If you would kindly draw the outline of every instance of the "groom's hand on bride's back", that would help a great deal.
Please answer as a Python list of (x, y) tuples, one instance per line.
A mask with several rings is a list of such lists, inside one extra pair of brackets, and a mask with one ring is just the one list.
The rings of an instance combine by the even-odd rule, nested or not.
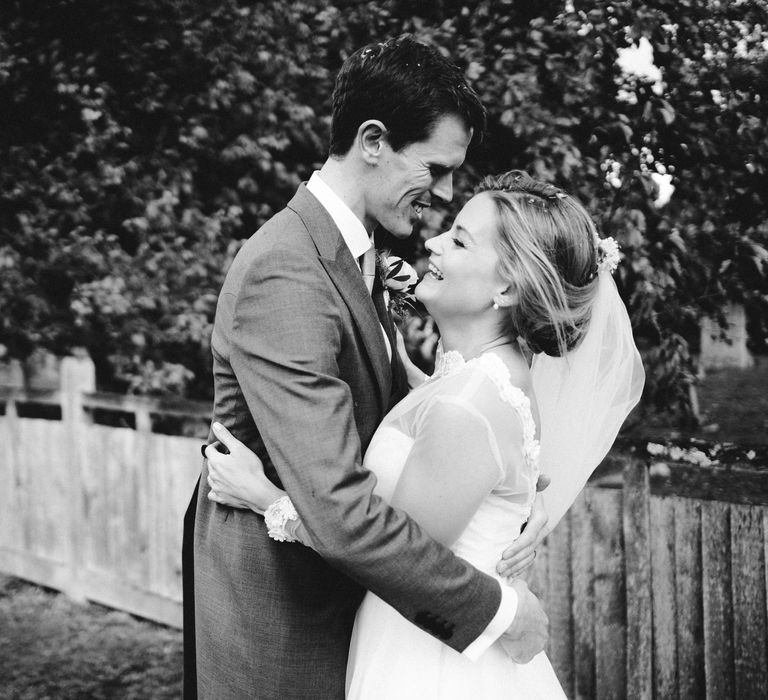
[(518, 663), (527, 663), (536, 655), (544, 650), (548, 637), (548, 618), (537, 599), (530, 591), (524, 581), (517, 579), (512, 585), (518, 595), (518, 606), (513, 622), (504, 634), (499, 639), (500, 644), (511, 659)]

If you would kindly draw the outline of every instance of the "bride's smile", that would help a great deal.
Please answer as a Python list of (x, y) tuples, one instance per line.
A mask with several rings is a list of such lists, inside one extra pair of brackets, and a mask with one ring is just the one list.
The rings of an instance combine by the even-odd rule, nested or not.
[(489, 196), (481, 194), (474, 197), (462, 208), (450, 230), (425, 242), (430, 254), (428, 270), (415, 290), (416, 297), (423, 303), (439, 327), (445, 347), (449, 349), (453, 345), (464, 354), (476, 346), (481, 347), (498, 339), (504, 316), (493, 304), (501, 300), (510, 285), (499, 273), (498, 235), (496, 230), (494, 204)]

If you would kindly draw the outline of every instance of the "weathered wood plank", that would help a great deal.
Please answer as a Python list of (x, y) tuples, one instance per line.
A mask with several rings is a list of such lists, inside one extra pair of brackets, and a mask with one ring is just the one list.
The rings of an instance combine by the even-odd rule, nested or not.
[(651, 555), (650, 536), (650, 490), (648, 470), (646, 462), (629, 459), (625, 465), (623, 475), (624, 484), (623, 495), (623, 524), (626, 576), (627, 656), (627, 696), (641, 700), (650, 700), (653, 696)]
[(102, 392), (88, 392), (83, 395), (83, 403), (88, 409), (99, 408), (129, 412), (160, 413), (164, 415), (185, 416), (197, 416), (208, 419), (211, 415), (211, 402), (188, 399), (178, 399), (167, 397), (151, 397), (135, 395), (126, 395)]
[(550, 634), (548, 652), (549, 657), (560, 681), (569, 697), (572, 693), (573, 681), (573, 648), (574, 642), (572, 604), (571, 519), (567, 514), (547, 538), (548, 579), (549, 583), (546, 609), (550, 622)]
[(180, 589), (181, 581), (179, 573), (181, 544), (181, 526), (183, 515), (179, 515), (179, 506), (184, 500), (177, 501), (170, 498), (172, 494), (185, 492), (181, 482), (177, 482), (178, 473), (184, 460), (188, 459), (195, 463), (201, 462), (199, 452), (193, 455), (189, 449), (185, 449), (189, 441), (183, 438), (167, 438), (163, 436), (153, 436), (152, 451), (156, 458), (156, 450), (162, 450), (163, 470), (155, 470), (147, 476), (156, 491), (152, 497), (154, 504), (153, 509), (152, 526), (159, 536), (150, 540), (152, 559), (156, 567), (153, 577), (153, 585), (167, 595), (172, 596)]
[(19, 517), (19, 538), (14, 545), (20, 549), (34, 554), (37, 537), (36, 532), (36, 523), (33, 500), (32, 500), (34, 477), (30, 472), (28, 453), (28, 419), (19, 419), (13, 442), (13, 447), (15, 452), (16, 474), (15, 493), (17, 506), (16, 511)]
[(765, 534), (763, 529), (764, 509), (746, 506), (731, 506), (731, 539), (733, 590), (735, 679), (736, 698), (768, 698), (768, 621), (766, 617), (765, 574)]
[(81, 466), (81, 483), (85, 494), (84, 503), (83, 524), (85, 531), (82, 535), (83, 557), (83, 566), (87, 568), (109, 570), (111, 566), (108, 522), (110, 505), (109, 459), (106, 455), (111, 455), (114, 449), (113, 444), (116, 433), (100, 426), (91, 426), (87, 433), (90, 449), (85, 452)]
[(151, 432), (152, 425), (149, 410), (142, 409), (136, 412), (136, 452), (131, 484), (134, 501), (142, 506), (137, 508), (133, 521), (135, 532), (132, 550), (132, 554), (136, 562), (136, 582), (142, 587), (156, 591), (155, 583), (157, 578), (152, 575), (151, 552), (156, 549), (159, 543), (157, 541), (164, 533), (153, 531), (151, 527), (152, 517), (158, 508), (163, 506), (162, 501), (168, 496), (160, 490), (160, 494), (154, 492), (155, 483), (149, 477), (149, 471), (164, 472), (172, 466), (162, 462), (161, 470), (150, 470), (155, 456), (152, 452), (155, 436)]
[(20, 403), (33, 402), (31, 403), (46, 405), (60, 405), (60, 391), (51, 389), (25, 389), (21, 387), (16, 387), (0, 386), (0, 400), (11, 402)]
[(650, 503), (651, 521), (651, 558), (653, 589), (653, 628), (654, 644), (653, 655), (654, 677), (654, 697), (660, 700), (675, 700), (679, 697), (677, 682), (678, 675), (677, 652), (677, 614), (675, 590), (675, 516), (673, 499), (653, 496)]
[(124, 611), (177, 628), (182, 628), (182, 606), (179, 601), (171, 600), (152, 591), (136, 586), (122, 578), (119, 574), (113, 572), (93, 571), (85, 571), (83, 576), (88, 578), (89, 584), (87, 598), (95, 602)]
[(626, 639), (626, 594), (625, 590), (622, 527), (622, 491), (610, 489), (597, 489), (590, 494), (594, 535), (593, 539), (595, 614), (596, 699), (626, 697), (627, 678)]
[(734, 464), (727, 467), (717, 466), (706, 467), (683, 463), (670, 463), (670, 469), (663, 474), (656, 474), (651, 479), (651, 491), (653, 495), (690, 498), (700, 500), (736, 503), (747, 505), (768, 505), (768, 481), (765, 477), (765, 471), (756, 469), (750, 464)]
[(66, 436), (61, 422), (38, 419), (19, 419), (18, 426), (20, 471), (24, 474), (23, 487), (25, 491), (19, 510), (25, 525), (25, 550), (53, 560), (64, 561), (69, 558), (68, 505), (66, 485), (68, 479), (66, 459), (68, 455), (65, 442)]
[(114, 571), (119, 567), (124, 569), (126, 577), (133, 580), (135, 575), (131, 565), (133, 564), (131, 553), (127, 546), (131, 541), (133, 531), (129, 524), (129, 514), (135, 506), (131, 503), (134, 493), (132, 487), (133, 456), (126, 453), (135, 451), (136, 440), (134, 431), (126, 428), (115, 428), (109, 429), (102, 426), (94, 426), (94, 430), (101, 428), (100, 432), (107, 437), (100, 460), (104, 469), (105, 507), (104, 511), (107, 552), (107, 571)]
[[(153, 505), (153, 526), (158, 534), (157, 539), (151, 529), (149, 545), (153, 552), (153, 560), (157, 567), (153, 585), (170, 598), (177, 598), (181, 592), (181, 550), (183, 530), (183, 517), (201, 468), (202, 460), (199, 449), (199, 441), (190, 438), (153, 435), (151, 463), (156, 466), (148, 474), (148, 483), (157, 485), (158, 493), (154, 493), (151, 486), (149, 497)], [(164, 464), (162, 469), (157, 468), (157, 463)], [(160, 454), (162, 461), (158, 462)]]
[(593, 533), (591, 511), (591, 497), (595, 490), (588, 487), (581, 494), (570, 509), (572, 554), (573, 626), (574, 631), (573, 670), (574, 675), (573, 696), (575, 700), (587, 700), (595, 697), (595, 609), (592, 541)]
[(676, 582), (678, 684), (681, 700), (696, 700), (706, 696), (704, 665), (701, 543), (701, 502), (688, 499), (675, 499), (675, 544)]
[(18, 432), (17, 418), (13, 402), (8, 401), (5, 406), (5, 414), (0, 422), (0, 448), (2, 452), (2, 467), (0, 474), (3, 486), (0, 490), (0, 547), (20, 548), (22, 539), (21, 528), (21, 520), (19, 512), (19, 485), (20, 479), (18, 459), (20, 447), (17, 440)]
[(730, 536), (730, 508), (728, 504), (713, 502), (702, 503), (702, 576), (705, 671), (707, 698), (734, 698), (733, 613), (731, 586)]
[(53, 561), (46, 557), (41, 557), (31, 552), (23, 551), (0, 547), (0, 571), (13, 576), (24, 579), (60, 591), (67, 591), (73, 589), (73, 579), (74, 573), (69, 562)]
[[(768, 508), (762, 508), (763, 520), (763, 540), (764, 558), (763, 558), (765, 578), (765, 586), (764, 593), (766, 600), (766, 607), (768, 607)], [(768, 659), (765, 664), (768, 666)], [(768, 615), (768, 610), (766, 614)]]
[(166, 524), (170, 515), (172, 493), (169, 488), (169, 480), (175, 465), (170, 458), (172, 451), (166, 448), (169, 440), (166, 436), (152, 435), (148, 446), (151, 457), (147, 459), (142, 478), (146, 485), (145, 497), (148, 499), (147, 520), (146, 526), (149, 534), (148, 547), (146, 555), (149, 565), (148, 573), (150, 584), (153, 589), (168, 594), (170, 572), (166, 571), (165, 551), (174, 545), (168, 541), (169, 534)]

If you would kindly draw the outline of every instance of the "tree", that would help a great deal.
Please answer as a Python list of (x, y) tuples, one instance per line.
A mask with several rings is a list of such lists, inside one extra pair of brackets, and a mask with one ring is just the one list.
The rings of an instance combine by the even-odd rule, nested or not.
[[(617, 237), (626, 258), (616, 277), (628, 305), (648, 369), (647, 404), (690, 418), (690, 388), (696, 376), (694, 355), (701, 315), (717, 314), (729, 300), (747, 303), (755, 332), (765, 334), (768, 213), (762, 192), (768, 191), (767, 169), (768, 76), (768, 9), (763, 2), (646, 2), (608, 0), (585, 3), (482, 2), (463, 5), (450, 21), (420, 31), (462, 63), (490, 110), (490, 133), (485, 153), (472, 161), (474, 171), (499, 171), (517, 166), (575, 193), (588, 205), (604, 234)], [(651, 42), (663, 82), (623, 74), (617, 62), (619, 52), (644, 38)], [(675, 192), (669, 204), (658, 206), (655, 175), (672, 174)]]
[[(766, 137), (766, 7), (758, 0), (734, 3), (681, 1), (445, 0), (430, 2), (301, 2), (267, 3), (130, 0), (118, 4), (84, 0), (47, 0), (32, 7), (17, 1), (6, 7), (0, 26), (0, 102), (5, 129), (0, 136), (0, 302), (5, 310), (0, 339), (8, 354), (21, 358), (40, 345), (60, 352), (84, 344), (98, 363), (100, 384), (144, 392), (174, 391), (204, 397), (210, 390), (208, 339), (217, 295), (226, 267), (242, 241), (289, 199), (295, 188), (325, 158), (333, 77), (344, 58), (363, 43), (408, 31), (435, 45), (461, 66), (489, 109), (489, 134), (484, 146), (471, 152), (457, 180), (456, 205), (426, 217), (422, 238), (441, 228), (483, 173), (521, 168), (577, 194), (594, 215), (604, 233), (618, 238), (625, 256), (616, 278), (630, 309), (649, 372), (648, 404), (685, 414), (694, 377), (696, 329), (701, 314), (717, 313), (728, 299), (747, 303), (757, 337), (766, 333)], [(643, 39), (651, 43), (662, 82), (625, 75), (616, 62), (620, 51)], [(676, 193), (667, 205), (656, 205), (660, 170), (672, 175)], [(419, 262), (422, 252), (418, 239), (414, 249), (391, 246)]]

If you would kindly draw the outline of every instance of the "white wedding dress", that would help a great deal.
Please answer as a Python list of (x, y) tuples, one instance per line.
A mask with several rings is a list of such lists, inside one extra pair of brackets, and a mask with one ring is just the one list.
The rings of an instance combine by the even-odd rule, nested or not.
[[(529, 400), (522, 390), (511, 384), (509, 370), (493, 351), (466, 362), (457, 352), (440, 353), (434, 375), (424, 385), (414, 390), (387, 415), (369, 444), (364, 463), (377, 477), (376, 493), (390, 501), (410, 451), (426, 431), (441, 431), (440, 423), (430, 420), (430, 409), (446, 401), (465, 410), (467, 422), (476, 427), (480, 439), (469, 441), (454, 458), (469, 469), (480, 460), (493, 460), (499, 471), (498, 482), (479, 507), (451, 550), (484, 572), (499, 579), (494, 569), (503, 552), (529, 516), (536, 493), (539, 446)], [(544, 652), (527, 664), (515, 664), (496, 642), (477, 660), (473, 662), (406, 620), (398, 612), (369, 591), (358, 612), (352, 637), (347, 674), (347, 698), (354, 700), (525, 700), (565, 698), (564, 693)]]

